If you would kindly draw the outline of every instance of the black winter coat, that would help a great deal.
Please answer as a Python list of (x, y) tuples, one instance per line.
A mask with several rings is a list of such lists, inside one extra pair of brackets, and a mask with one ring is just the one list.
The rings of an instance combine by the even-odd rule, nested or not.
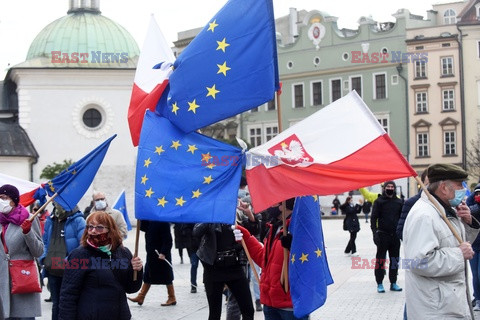
[(131, 264), (132, 254), (127, 248), (121, 246), (112, 252), (111, 258), (105, 253), (97, 249), (89, 247), (79, 247), (71, 252), (68, 258), (69, 263), (66, 267), (61, 288), (59, 310), (59, 319), (70, 320), (76, 319), (80, 320), (87, 319), (114, 319), (127, 320), (132, 317), (127, 302), (126, 293), (134, 293), (140, 289), (142, 282), (142, 271), (138, 272), (137, 280), (133, 282), (133, 269)]
[(371, 220), (371, 229), (374, 234), (378, 231), (397, 237), (396, 231), (398, 222), (400, 218), (403, 205), (403, 201), (395, 195), (391, 198), (383, 194), (377, 198), (373, 205)]
[(360, 226), (357, 214), (361, 211), (361, 206), (357, 205), (351, 206), (348, 204), (343, 203), (340, 207), (341, 210), (343, 215), (345, 215), (344, 222), (345, 228), (346, 226), (346, 231), (353, 232), (359, 232), (360, 230)]
[(145, 237), (147, 257), (146, 260), (144, 278), (144, 282), (151, 284), (163, 284), (165, 285), (172, 284), (174, 277), (172, 268), (164, 261), (159, 259), (155, 249), (160, 253), (165, 255), (166, 259), (171, 263), (172, 260), (171, 255), (171, 251), (173, 243), (170, 226), (170, 223), (166, 222), (152, 221), (148, 221), (142, 220), (141, 223), (145, 231)]

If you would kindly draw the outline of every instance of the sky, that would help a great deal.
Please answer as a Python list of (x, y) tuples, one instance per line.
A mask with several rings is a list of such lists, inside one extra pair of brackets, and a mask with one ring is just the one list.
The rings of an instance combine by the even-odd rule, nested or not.
[[(141, 49), (146, 33), (150, 15), (154, 15), (167, 41), (173, 46), (173, 41), (177, 41), (177, 32), (204, 26), (226, 2), (225, 0), (100, 0), (100, 9), (103, 15), (119, 23), (130, 32)], [(69, 5), (69, 0), (0, 0), (0, 76), (2, 81), (7, 67), (24, 61), (31, 43), (39, 32), (51, 22), (66, 15)], [(338, 24), (340, 28), (358, 28), (357, 20), (362, 16), (371, 16), (375, 21), (383, 22), (395, 20), (391, 15), (401, 8), (407, 8), (412, 14), (426, 16), (426, 11), (431, 9), (431, 5), (439, 1), (411, 0), (394, 1), (376, 0), (365, 0), (361, 1), (345, 0), (328, 1), (310, 0), (273, 0), (275, 18), (288, 15), (290, 7), (294, 7), (298, 10), (320, 10), (338, 18)]]

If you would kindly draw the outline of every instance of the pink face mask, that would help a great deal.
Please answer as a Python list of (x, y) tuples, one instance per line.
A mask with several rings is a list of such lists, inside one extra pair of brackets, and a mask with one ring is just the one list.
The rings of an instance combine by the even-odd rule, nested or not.
[(478, 203), (480, 203), (480, 195), (475, 195), (474, 198), (474, 200)]

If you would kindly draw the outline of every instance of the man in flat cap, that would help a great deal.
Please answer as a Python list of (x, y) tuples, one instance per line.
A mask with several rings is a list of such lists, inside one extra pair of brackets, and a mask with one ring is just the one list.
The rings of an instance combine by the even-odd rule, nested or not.
[[(464, 201), (466, 191), (461, 183), (469, 176), (463, 169), (455, 165), (447, 164), (433, 164), (428, 169), (428, 191), (434, 197), (431, 201), (426, 193), (422, 193), (420, 198), (412, 207), (406, 219), (403, 234), (405, 257), (403, 265), (406, 270), (406, 302), (408, 319), (470, 319), (469, 302), (466, 295), (465, 260), (471, 259), (474, 253), (469, 242), (473, 241), (478, 233), (480, 227), (470, 214), (470, 210)], [(461, 238), (462, 242), (458, 242), (442, 217), (446, 216), (453, 227)]]

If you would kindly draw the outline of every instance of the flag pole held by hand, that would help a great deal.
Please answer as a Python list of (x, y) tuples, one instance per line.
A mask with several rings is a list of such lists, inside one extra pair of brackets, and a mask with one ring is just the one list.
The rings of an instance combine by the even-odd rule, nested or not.
[[(138, 255), (139, 237), (141, 224), (141, 220), (137, 220), (136, 233), (135, 242), (134, 257), (137, 257)], [(135, 269), (133, 275), (133, 280), (136, 281), (137, 279), (137, 272)]]

